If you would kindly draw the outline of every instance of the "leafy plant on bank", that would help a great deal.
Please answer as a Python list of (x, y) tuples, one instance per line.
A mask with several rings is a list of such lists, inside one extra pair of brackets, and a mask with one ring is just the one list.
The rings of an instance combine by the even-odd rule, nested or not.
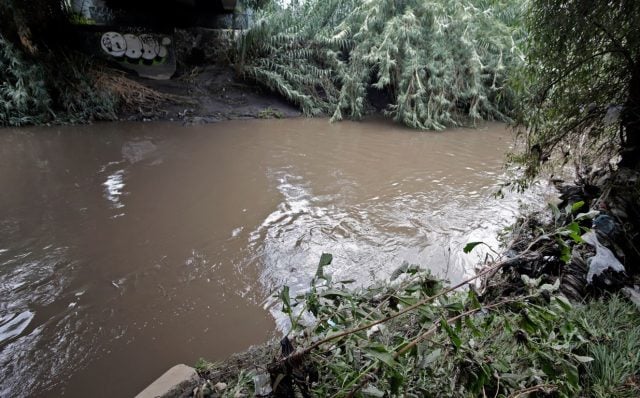
[(332, 23), (337, 23), (340, 18), (338, 7), (341, 0), (328, 0), (326, 1), (305, 1), (299, 5), (283, 8), (275, 3), (256, 13), (252, 27), (241, 35), (237, 43), (238, 48), (235, 62), (237, 73), (243, 77), (257, 82), (280, 94), (301, 108), (305, 115), (311, 116), (330, 112), (338, 94), (326, 50), (315, 37), (322, 31), (328, 31)]
[(112, 120), (116, 118), (115, 111), (118, 105), (118, 97), (112, 92), (96, 85), (97, 65), (87, 56), (71, 49), (69, 43), (69, 18), (73, 16), (68, 2), (57, 0), (39, 0), (32, 2), (21, 0), (8, 0), (0, 3), (0, 126), (19, 126), (28, 124), (88, 122), (94, 120)]
[(507, 78), (511, 70), (522, 62), (520, 48), (523, 32), (520, 26), (521, 3), (516, 1), (471, 0), (462, 2), (452, 0), (418, 1), (375, 0), (363, 2), (352, 0), (311, 0), (284, 7), (275, 5), (258, 14), (255, 25), (239, 37), (236, 65), (239, 74), (263, 84), (297, 104), (308, 116), (328, 112), (336, 121), (345, 117), (359, 119), (367, 113), (373, 95), (383, 95), (390, 99), (385, 114), (397, 121), (418, 129), (441, 129), (447, 126), (467, 125), (479, 120), (509, 120), (514, 102), (513, 93)]
[(115, 112), (118, 105), (118, 98), (111, 92), (96, 86), (94, 77), (95, 67), (85, 55), (73, 52), (58, 53), (54, 60), (50, 54), (35, 58), (26, 55), (0, 36), (0, 99), (0, 126), (18, 126), (51, 122), (64, 123), (75, 123), (96, 120), (113, 120), (117, 118)]
[[(283, 356), (269, 366), (275, 396), (287, 397), (297, 391), (304, 396), (355, 397), (405, 396), (410, 397), (469, 397), (557, 396), (632, 397), (640, 393), (640, 314), (633, 304), (617, 296), (573, 305), (557, 291), (556, 286), (529, 281), (527, 295), (503, 298), (497, 301), (485, 302), (472, 289), (446, 295), (443, 284), (415, 266), (405, 266), (390, 283), (355, 290), (348, 288), (350, 281), (332, 281), (328, 271), (332, 257), (324, 254), (315, 278), (306, 294), (291, 298), (286, 286), (279, 295), (284, 312), (290, 315), (291, 330), (282, 344)], [(220, 396), (254, 392), (254, 370), (243, 369), (237, 380), (227, 379), (228, 387)], [(288, 342), (299, 346), (296, 351)]]
[(50, 117), (51, 100), (46, 89), (44, 78), (44, 70), (40, 65), (29, 63), (17, 49), (0, 35), (0, 125), (17, 126), (27, 124), (35, 124), (42, 123)]

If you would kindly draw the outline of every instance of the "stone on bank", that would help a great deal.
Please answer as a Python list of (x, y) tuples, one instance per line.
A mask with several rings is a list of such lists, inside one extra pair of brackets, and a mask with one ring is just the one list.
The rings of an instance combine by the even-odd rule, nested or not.
[(179, 398), (183, 397), (197, 385), (199, 377), (195, 369), (183, 364), (179, 364), (172, 367), (136, 396), (135, 398)]

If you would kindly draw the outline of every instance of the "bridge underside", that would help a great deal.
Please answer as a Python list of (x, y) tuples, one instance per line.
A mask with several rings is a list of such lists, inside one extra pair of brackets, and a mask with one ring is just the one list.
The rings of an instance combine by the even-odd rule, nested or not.
[(156, 29), (180, 27), (234, 28), (238, 18), (242, 18), (241, 14), (236, 15), (239, 9), (237, 0), (72, 0), (74, 10), (88, 20), (90, 24), (116, 26), (145, 26)]

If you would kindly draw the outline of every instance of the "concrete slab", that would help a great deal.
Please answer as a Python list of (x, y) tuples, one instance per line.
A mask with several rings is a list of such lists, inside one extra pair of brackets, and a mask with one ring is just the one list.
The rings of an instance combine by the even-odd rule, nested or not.
[(197, 384), (199, 377), (195, 369), (183, 364), (179, 364), (171, 368), (136, 396), (135, 398), (180, 398), (184, 396), (188, 396), (191, 391)]

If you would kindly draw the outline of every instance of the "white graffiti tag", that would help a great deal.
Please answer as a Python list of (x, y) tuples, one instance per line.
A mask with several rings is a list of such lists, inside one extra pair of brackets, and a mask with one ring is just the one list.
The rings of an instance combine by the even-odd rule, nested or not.
[(170, 37), (162, 37), (160, 42), (152, 35), (148, 34), (136, 35), (127, 33), (123, 35), (117, 32), (107, 32), (102, 35), (101, 44), (103, 51), (112, 56), (118, 58), (124, 56), (132, 60), (138, 60), (151, 61), (157, 58), (163, 59), (168, 55), (168, 51), (167, 47), (172, 43)]
[(120, 33), (114, 32), (107, 32), (102, 35), (101, 44), (103, 50), (109, 54), (115, 57), (120, 57), (124, 55), (126, 50), (126, 45), (125, 41), (123, 37)]

